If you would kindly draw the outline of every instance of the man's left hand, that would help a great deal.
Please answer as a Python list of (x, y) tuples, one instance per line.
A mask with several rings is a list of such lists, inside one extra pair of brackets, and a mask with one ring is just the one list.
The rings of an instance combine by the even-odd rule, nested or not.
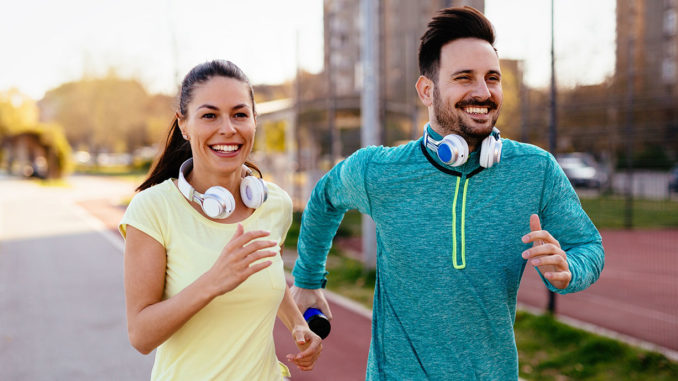
[(567, 260), (567, 254), (562, 250), (558, 241), (547, 231), (542, 229), (538, 215), (534, 214), (530, 216), (530, 228), (531, 232), (522, 237), (522, 242), (527, 243), (533, 242), (533, 247), (523, 252), (522, 258), (528, 260), (531, 265), (536, 266), (544, 277), (555, 287), (559, 289), (565, 289), (569, 284), (572, 277)]

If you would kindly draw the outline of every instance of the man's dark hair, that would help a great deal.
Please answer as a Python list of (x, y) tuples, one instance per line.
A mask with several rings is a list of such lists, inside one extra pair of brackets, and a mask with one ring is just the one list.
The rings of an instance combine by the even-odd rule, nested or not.
[(489, 20), (479, 11), (471, 7), (466, 6), (464, 7), (453, 7), (440, 10), (431, 20), (426, 31), (420, 39), (419, 54), (419, 66), (421, 75), (425, 76), (436, 83), (439, 69), (441, 48), (447, 43), (457, 39), (466, 38), (476, 38), (484, 40), (488, 42), (494, 47), (495, 36), (493, 27)]

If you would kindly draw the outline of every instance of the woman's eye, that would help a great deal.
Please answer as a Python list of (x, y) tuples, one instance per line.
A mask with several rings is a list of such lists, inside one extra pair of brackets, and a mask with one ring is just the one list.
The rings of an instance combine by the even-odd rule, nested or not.
[(247, 118), (248, 116), (248, 114), (240, 112), (233, 115), (237, 118)]
[(203, 119), (212, 119), (216, 118), (216, 114), (212, 113), (207, 113), (202, 116)]

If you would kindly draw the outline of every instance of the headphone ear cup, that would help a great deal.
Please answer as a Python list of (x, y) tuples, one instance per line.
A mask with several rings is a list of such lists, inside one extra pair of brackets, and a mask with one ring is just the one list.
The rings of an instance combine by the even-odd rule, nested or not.
[(231, 214), (232, 214), (235, 208), (235, 201), (231, 193), (226, 188), (219, 186), (212, 186), (203, 194), (202, 208), (206, 215), (212, 218), (219, 219), (227, 218)]
[(247, 176), (242, 179), (240, 187), (241, 198), (244, 204), (249, 208), (255, 209), (262, 205), (267, 200), (267, 188), (264, 181), (254, 176)]
[(448, 135), (443, 138), (437, 150), (437, 154), (441, 161), (451, 166), (459, 166), (464, 164), (468, 159), (468, 145), (462, 137), (458, 135)]
[(492, 135), (486, 137), (482, 142), (480, 155), (479, 162), (482, 167), (489, 168), (500, 161), (501, 155), (502, 142), (498, 139)]

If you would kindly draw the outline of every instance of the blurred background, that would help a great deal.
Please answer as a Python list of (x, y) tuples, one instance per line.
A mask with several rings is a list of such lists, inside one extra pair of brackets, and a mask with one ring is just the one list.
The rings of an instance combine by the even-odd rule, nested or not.
[[(176, 94), (182, 76), (198, 63), (217, 58), (229, 59), (241, 67), (253, 82), (259, 117), (253, 160), (263, 169), (264, 177), (281, 185), (292, 197), (298, 212), (302, 210), (316, 181), (335, 163), (368, 144), (397, 145), (419, 137), (428, 116), (419, 101), (414, 86), (418, 76), (417, 51), (419, 39), (434, 12), (447, 6), (470, 5), (484, 12), (495, 25), (505, 101), (497, 126), (504, 137), (534, 144), (552, 152), (581, 197), (584, 208), (603, 233), (607, 258), (605, 275), (584, 301), (568, 296), (558, 303), (541, 288), (531, 295), (521, 287), (520, 302), (529, 308), (547, 309), (623, 336), (678, 359), (678, 208), (678, 0), (419, 0), (290, 0), (286, 1), (122, 0), (114, 2), (25, 0), (20, 2), (2, 1), (0, 39), (0, 189), (16, 179), (65, 182), (87, 175), (145, 174), (163, 143), (175, 110)], [(359, 227), (349, 228), (339, 246), (362, 265), (361, 277), (373, 270), (373, 254), (360, 228), (361, 218), (346, 218)], [(641, 333), (627, 327), (632, 323), (606, 324), (617, 320), (635, 322)], [(606, 310), (610, 315), (589, 316), (591, 310)], [(602, 293), (617, 299), (602, 303)], [(13, 222), (5, 210), (5, 226)]]
[[(676, 82), (678, 77), (678, 37), (675, 0), (643, 1), (554, 1), (552, 16), (549, 1), (378, 1), (375, 10), (367, 16), (358, 0), (300, 0), (284, 2), (146, 1), (103, 3), (72, 0), (57, 3), (33, 0), (5, 6), (0, 33), (5, 54), (0, 63), (0, 116), (1, 166), (11, 174), (51, 179), (88, 167), (113, 165), (148, 166), (162, 142), (174, 111), (176, 90), (183, 75), (196, 64), (212, 58), (228, 58), (243, 68), (255, 85), (260, 117), (255, 159), (291, 193), (300, 208), (319, 175), (364, 144), (394, 145), (418, 137), (427, 117), (413, 87), (418, 76), (417, 55), (418, 40), (432, 14), (442, 6), (468, 4), (485, 12), (495, 25), (504, 81), (505, 103), (498, 125), (504, 137), (534, 143), (555, 153), (575, 185), (605, 194), (629, 195), (667, 201), (678, 187), (674, 165), (678, 159), (678, 119)], [(360, 108), (367, 97), (374, 116), (365, 120)], [(374, 33), (374, 42), (365, 47), (365, 33)], [(371, 130), (368, 143), (360, 131)], [(632, 216), (623, 221), (626, 227), (633, 226)], [(370, 29), (361, 26), (368, 16)]]

